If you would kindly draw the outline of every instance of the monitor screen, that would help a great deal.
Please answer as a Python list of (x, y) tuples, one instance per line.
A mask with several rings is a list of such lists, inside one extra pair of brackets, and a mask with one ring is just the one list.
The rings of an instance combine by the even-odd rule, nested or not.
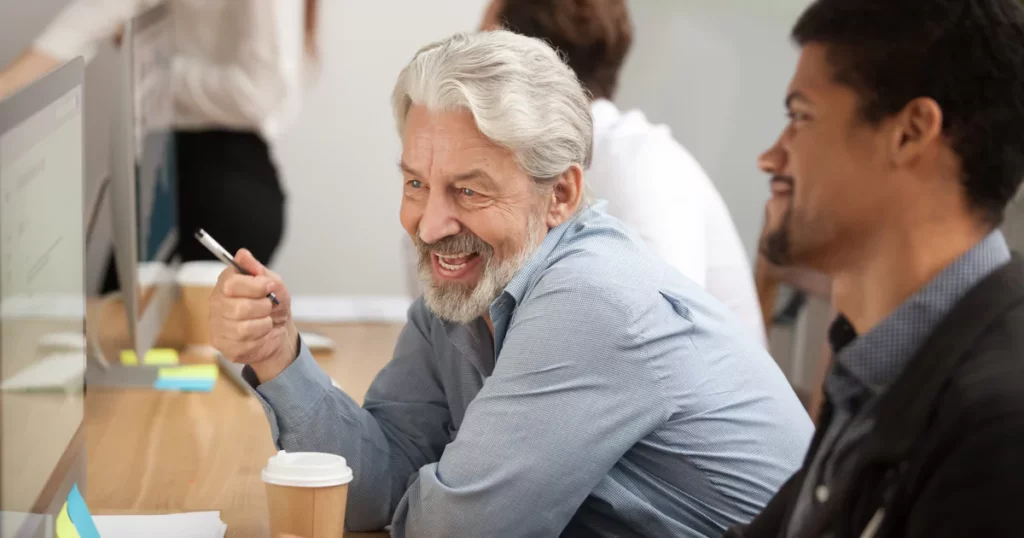
[(0, 509), (7, 514), (37, 512), (41, 498), (45, 496), (73, 441), (81, 438), (85, 360), (85, 294), (83, 148), (81, 61), (76, 60), (0, 103), (0, 483)]

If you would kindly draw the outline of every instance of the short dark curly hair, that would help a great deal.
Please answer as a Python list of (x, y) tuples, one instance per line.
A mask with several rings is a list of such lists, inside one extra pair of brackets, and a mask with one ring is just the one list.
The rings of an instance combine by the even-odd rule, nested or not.
[(818, 0), (804, 11), (792, 31), (792, 38), (801, 46), (812, 42), (825, 45), (835, 80), (854, 89), (860, 97), (862, 118), (874, 124), (900, 111), (911, 100), (921, 97), (934, 98), (943, 112), (943, 134), (961, 160), (962, 180), (968, 202), (994, 226), (1001, 224), (1005, 207), (1016, 193), (1024, 175), (1024, 8), (1015, 0)]
[(545, 40), (562, 54), (581, 82), (595, 98), (612, 98), (617, 85), (619, 72), (631, 46), (633, 30), (625, 0), (505, 0), (498, 18), (506, 28), (520, 34)]

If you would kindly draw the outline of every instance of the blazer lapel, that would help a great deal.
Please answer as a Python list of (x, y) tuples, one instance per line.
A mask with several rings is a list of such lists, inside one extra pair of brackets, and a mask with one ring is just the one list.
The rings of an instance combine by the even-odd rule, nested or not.
[(961, 359), (971, 348), (987, 327), (1012, 306), (1024, 300), (1024, 258), (1015, 252), (1010, 262), (992, 273), (972, 289), (939, 324), (922, 346), (914, 355), (898, 378), (881, 397), (875, 413), (876, 421), (873, 429), (864, 440), (864, 449), (858, 454), (849, 474), (841, 477), (831, 499), (815, 513), (805, 527), (807, 537), (821, 536), (835, 521), (839, 510), (848, 510), (852, 506), (850, 496), (862, 493), (853, 482), (866, 478), (869, 468), (893, 464), (905, 458), (927, 426), (939, 394)]

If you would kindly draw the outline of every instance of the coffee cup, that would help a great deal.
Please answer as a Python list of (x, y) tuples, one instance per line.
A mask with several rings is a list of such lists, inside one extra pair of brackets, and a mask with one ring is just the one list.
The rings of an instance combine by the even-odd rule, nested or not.
[(326, 453), (281, 451), (270, 458), (261, 475), (266, 488), (271, 536), (292, 535), (307, 538), (339, 538), (343, 537), (348, 485), (354, 476), (344, 457)]
[(208, 346), (212, 342), (209, 327), (209, 300), (220, 274), (227, 267), (220, 261), (193, 261), (182, 264), (177, 275), (177, 280), (181, 295), (180, 299), (183, 311), (186, 340), (189, 345), (198, 346)]

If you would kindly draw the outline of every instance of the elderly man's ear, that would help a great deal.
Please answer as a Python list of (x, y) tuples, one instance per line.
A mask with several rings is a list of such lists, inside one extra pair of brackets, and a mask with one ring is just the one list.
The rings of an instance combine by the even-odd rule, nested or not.
[(574, 164), (560, 176), (554, 184), (550, 195), (550, 207), (547, 214), (547, 224), (549, 228), (553, 228), (565, 222), (572, 216), (583, 201), (583, 170), (578, 164)]

